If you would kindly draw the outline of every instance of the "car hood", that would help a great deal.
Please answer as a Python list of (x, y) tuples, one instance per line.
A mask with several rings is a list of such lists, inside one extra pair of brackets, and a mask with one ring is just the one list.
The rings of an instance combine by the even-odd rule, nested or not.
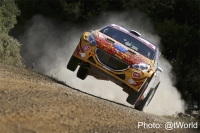
[(115, 56), (131, 65), (133, 64), (137, 64), (142, 63), (149, 64), (151, 67), (152, 69), (153, 65), (153, 60), (151, 60), (142, 55), (134, 50), (117, 41), (110, 37), (102, 33), (97, 30), (98, 31), (94, 31), (93, 33), (95, 37), (95, 39), (97, 43), (97, 47), (109, 53), (110, 54)]

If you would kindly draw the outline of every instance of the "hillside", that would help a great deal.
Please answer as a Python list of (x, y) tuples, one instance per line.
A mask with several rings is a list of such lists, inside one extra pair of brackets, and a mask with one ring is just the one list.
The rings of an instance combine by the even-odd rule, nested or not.
[[(169, 131), (164, 128), (165, 122), (180, 121), (174, 118), (162, 117), (138, 111), (124, 105), (119, 104), (103, 99), (87, 94), (66, 85), (59, 84), (60, 82), (54, 79), (27, 69), (10, 66), (0, 63), (0, 133), (41, 133), (45, 132), (52, 133), (103, 133), (111, 132), (130, 133), (145, 133), (143, 132), (154, 133), (171, 132), (178, 133), (176, 132), (188, 133), (197, 132), (196, 130), (188, 129), (174, 129)], [(148, 124), (158, 123), (161, 127), (159, 128), (150, 128), (142, 126), (138, 129), (138, 122), (144, 122)]]

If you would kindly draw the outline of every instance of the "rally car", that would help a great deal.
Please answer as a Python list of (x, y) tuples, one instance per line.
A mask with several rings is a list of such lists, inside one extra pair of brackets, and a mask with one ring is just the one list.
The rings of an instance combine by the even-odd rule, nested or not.
[(93, 76), (97, 79), (105, 80), (109, 80), (113, 82), (122, 87), (124, 92), (125, 92), (129, 95), (126, 100), (129, 104), (134, 105), (135, 109), (142, 111), (144, 107), (148, 105), (155, 93), (160, 83), (158, 71), (162, 72), (162, 69), (158, 66), (159, 64), (158, 60), (160, 53), (158, 47), (154, 45), (150, 42), (143, 38), (139, 32), (132, 30), (127, 29), (115, 24), (111, 24), (99, 29), (94, 31), (84, 32), (81, 37), (79, 42), (70, 59), (67, 65), (68, 70), (75, 71), (78, 66), (80, 66), (77, 72), (77, 77), (83, 80), (89, 75)]

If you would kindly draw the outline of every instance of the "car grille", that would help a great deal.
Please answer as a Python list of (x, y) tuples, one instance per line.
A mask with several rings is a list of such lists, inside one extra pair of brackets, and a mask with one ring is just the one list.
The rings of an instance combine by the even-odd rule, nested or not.
[(126, 63), (118, 59), (118, 58), (111, 55), (100, 49), (96, 49), (95, 54), (96, 52), (96, 56), (98, 60), (102, 65), (106, 66), (106, 68), (116, 71), (122, 71), (126, 70), (130, 67), (129, 64)]

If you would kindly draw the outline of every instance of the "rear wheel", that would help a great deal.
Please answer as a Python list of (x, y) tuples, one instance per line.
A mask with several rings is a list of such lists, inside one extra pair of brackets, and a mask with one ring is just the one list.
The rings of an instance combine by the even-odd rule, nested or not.
[(77, 77), (83, 80), (87, 77), (88, 73), (88, 68), (87, 70), (84, 66), (80, 66), (78, 72), (77, 73)]
[(134, 90), (132, 90), (126, 100), (129, 104), (134, 105), (136, 102), (140, 97), (143, 93), (147, 87), (148, 85), (148, 81), (146, 81), (143, 85), (139, 92), (138, 92)]
[(75, 71), (77, 67), (79, 64), (80, 60), (77, 58), (73, 56), (72, 55), (67, 65), (67, 69), (72, 70), (70, 71)]

